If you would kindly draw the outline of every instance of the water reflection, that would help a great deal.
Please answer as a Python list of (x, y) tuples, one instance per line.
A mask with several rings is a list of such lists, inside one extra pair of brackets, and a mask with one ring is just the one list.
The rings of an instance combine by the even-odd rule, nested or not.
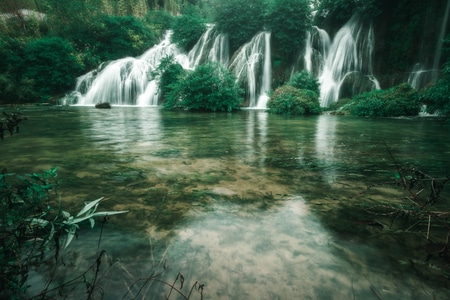
[(324, 167), (324, 169), (322, 173), (327, 183), (334, 183), (336, 180), (337, 173), (334, 167), (335, 162), (336, 132), (337, 120), (335, 116), (319, 115), (316, 125), (315, 146), (315, 151), (317, 159), (319, 160)]
[[(354, 225), (339, 211), (341, 203), (325, 195), (341, 196), (362, 191), (355, 189), (348, 191), (341, 187), (362, 186), (373, 182), (375, 172), (385, 179), (395, 171), (383, 143), (387, 143), (400, 161), (419, 162), (443, 171), (450, 166), (448, 126), (438, 121), (415, 119), (365, 119), (329, 116), (287, 118), (258, 111), (246, 111), (230, 114), (207, 114), (163, 111), (158, 108), (114, 107), (110, 111), (81, 107), (27, 110), (28, 121), (23, 124), (20, 135), (5, 139), (1, 146), (0, 167), (8, 167), (8, 171), (20, 173), (39, 172), (45, 167), (59, 166), (64, 205), (71, 211), (78, 211), (80, 203), (104, 196), (111, 199), (105, 203), (105, 209), (129, 209), (131, 213), (110, 220), (118, 228), (105, 233), (102, 244), (112, 259), (120, 258), (120, 263), (103, 286), (113, 300), (135, 280), (151, 275), (153, 265), (167, 258), (171, 266), (164, 278), (171, 282), (178, 271), (192, 282), (198, 280), (205, 284), (205, 298), (214, 299), (346, 299), (382, 298), (387, 299), (429, 299), (434, 295), (409, 264), (403, 265), (399, 262), (410, 249), (402, 248), (402, 242), (393, 237), (383, 245), (396, 245), (402, 250), (394, 253), (358, 241), (355, 231), (345, 237), (337, 237), (334, 232), (341, 222), (350, 228)], [(95, 257), (98, 236), (86, 230), (69, 251), (67, 261), (75, 260), (80, 271)], [(161, 298), (168, 290), (154, 283), (148, 289), (147, 298)], [(382, 240), (382, 233), (374, 232), (374, 239)], [(338, 179), (345, 182), (337, 189), (335, 183)]]

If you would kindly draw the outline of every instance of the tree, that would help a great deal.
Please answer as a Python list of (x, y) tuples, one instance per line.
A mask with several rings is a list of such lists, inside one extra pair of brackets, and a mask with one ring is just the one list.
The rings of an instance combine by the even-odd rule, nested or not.
[(226, 68), (219, 64), (215, 63), (207, 63), (198, 67), (184, 78), (178, 81), (170, 92), (164, 105), (165, 109), (182, 109), (202, 111), (232, 111), (238, 109), (241, 102), (240, 91), (236, 83), (235, 77)]
[(60, 94), (64, 92), (73, 86), (75, 79), (83, 69), (83, 65), (76, 57), (74, 49), (67, 41), (57, 37), (52, 37), (48, 38), (44, 38), (28, 43), (24, 49), (24, 55), (22, 80), (32, 79), (34, 89), (39, 93), (41, 100), (46, 100), (53, 95)]
[(267, 18), (267, 23), (269, 30), (271, 30), (274, 43), (274, 48), (286, 59), (292, 59), (294, 55), (304, 47), (307, 32), (309, 31), (312, 23), (311, 11), (308, 0), (275, 0), (271, 6), (270, 6)]
[(201, 18), (196, 14), (187, 14), (176, 18), (173, 27), (173, 34), (171, 38), (171, 41), (187, 51), (189, 51), (195, 44), (204, 32), (206, 30), (206, 26)]
[(216, 24), (218, 31), (229, 35), (230, 51), (232, 53), (245, 43), (251, 40), (254, 35), (263, 29), (265, 9), (265, 3), (261, 0), (249, 0), (245, 1), (237, 0), (227, 0), (223, 1), (219, 0), (216, 6), (216, 14), (214, 20)]

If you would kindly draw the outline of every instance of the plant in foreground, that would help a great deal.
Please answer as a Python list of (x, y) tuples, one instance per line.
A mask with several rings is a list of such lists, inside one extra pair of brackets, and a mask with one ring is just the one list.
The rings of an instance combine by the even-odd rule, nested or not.
[[(55, 201), (57, 182), (57, 168), (53, 168), (42, 173), (36, 173), (24, 175), (9, 173), (4, 169), (0, 175), (0, 291), (0, 296), (6, 296), (23, 293), (26, 289), (25, 285), (30, 269), (39, 266), (44, 260), (49, 252), (54, 251), (54, 258), (58, 259), (61, 244), (66, 248), (73, 239), (81, 222), (88, 220), (93, 228), (96, 217), (106, 217), (111, 215), (124, 213), (128, 211), (111, 211), (97, 212), (98, 207), (103, 198), (86, 203), (82, 209), (74, 216), (61, 208), (61, 201)], [(57, 209), (51, 207), (58, 205)]]

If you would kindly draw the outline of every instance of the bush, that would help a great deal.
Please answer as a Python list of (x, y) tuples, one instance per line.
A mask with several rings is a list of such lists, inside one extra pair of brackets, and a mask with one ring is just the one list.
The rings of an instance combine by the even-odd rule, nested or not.
[(287, 84), (288, 84), (298, 89), (304, 89), (313, 91), (317, 93), (318, 94), (320, 94), (320, 84), (316, 77), (315, 77), (310, 73), (305, 70), (298, 73), (295, 73), (291, 78)]
[(402, 84), (387, 90), (376, 90), (358, 95), (354, 97), (352, 102), (347, 106), (350, 114), (358, 116), (383, 117), (392, 117), (417, 115), (420, 110), (417, 91), (407, 84)]
[(164, 57), (160, 62), (160, 63), (156, 69), (152, 74), (155, 79), (159, 81), (158, 87), (159, 87), (161, 97), (163, 101), (167, 98), (167, 95), (171, 93), (176, 87), (179, 80), (183, 75), (185, 71), (179, 63), (177, 63), (173, 55)]
[(175, 19), (173, 30), (173, 34), (170, 40), (181, 48), (188, 51), (194, 46), (206, 29), (206, 26), (203, 21), (199, 16), (195, 15), (183, 15)]
[(164, 108), (169, 109), (177, 108), (182, 109), (204, 111), (232, 111), (238, 109), (241, 102), (241, 92), (236, 83), (234, 75), (221, 65), (216, 63), (208, 63), (198, 67), (192, 72), (172, 86), (172, 90), (167, 97), (167, 101), (164, 104)]
[(441, 79), (434, 85), (425, 89), (420, 96), (420, 101), (427, 105), (427, 111), (430, 113), (438, 113), (441, 115), (450, 116), (450, 78), (446, 79)]
[(290, 115), (308, 115), (319, 114), (321, 111), (318, 94), (310, 90), (298, 89), (290, 85), (284, 85), (284, 86), (277, 88), (266, 106), (271, 110), (268, 110), (272, 113)]

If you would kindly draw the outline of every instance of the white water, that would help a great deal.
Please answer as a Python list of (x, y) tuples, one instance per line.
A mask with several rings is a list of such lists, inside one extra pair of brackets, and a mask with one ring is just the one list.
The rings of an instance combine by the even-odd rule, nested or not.
[(136, 105), (145, 106), (158, 104), (158, 90), (155, 82), (151, 76), (151, 72), (155, 70), (159, 64), (161, 59), (172, 54), (183, 67), (188, 67), (188, 62), (187, 58), (175, 45), (170, 43), (171, 32), (168, 32), (161, 43), (151, 48), (141, 56), (136, 58), (128, 57), (105, 63), (98, 68), (78, 78), (75, 91), (70, 95), (65, 98), (65, 104), (70, 104), (87, 105), (91, 105), (103, 102), (108, 102), (114, 105)]
[(261, 32), (254, 37), (251, 41), (242, 46), (238, 53), (230, 64), (230, 70), (236, 75), (238, 83), (246, 83), (246, 88), (247, 98), (249, 101), (249, 108), (257, 108), (262, 109), (266, 108), (266, 104), (268, 99), (268, 93), (271, 87), (271, 69), (270, 32)]
[(123, 105), (154, 106), (159, 104), (159, 89), (157, 80), (151, 76), (151, 72), (157, 68), (163, 58), (172, 55), (178, 63), (180, 63), (184, 69), (191, 70), (195, 69), (198, 65), (207, 61), (212, 61), (227, 65), (229, 60), (228, 45), (228, 40), (226, 36), (222, 34), (218, 34), (214, 32), (214, 27), (210, 26), (190, 52), (187, 55), (170, 42), (171, 32), (167, 32), (162, 42), (151, 48), (138, 58), (128, 57), (102, 64), (99, 68), (77, 78), (76, 90), (62, 100), (63, 104), (92, 105), (103, 102), (108, 102), (114, 105)]
[(226, 35), (222, 34), (218, 34), (215, 30), (214, 26), (210, 26), (205, 33), (204, 33), (188, 55), (189, 61), (189, 68), (194, 69), (201, 64), (207, 61), (218, 62), (225, 66), (227, 66), (229, 59), (229, 50), (228, 39)]
[(309, 71), (317, 76), (320, 84), (320, 103), (322, 107), (326, 107), (335, 102), (339, 99), (341, 88), (344, 82), (349, 79), (349, 75), (371, 83), (371, 88), (381, 88), (373, 74), (372, 63), (372, 56), (374, 44), (374, 35), (372, 25), (367, 29), (356, 16), (351, 19), (339, 30), (331, 43), (328, 34), (317, 27), (313, 28), (313, 32), (308, 35), (309, 39), (306, 44), (305, 57), (305, 69)]
[[(102, 102), (108, 102), (114, 105), (136, 105), (143, 106), (159, 104), (158, 81), (151, 77), (151, 72), (157, 68), (161, 59), (172, 54), (185, 69), (192, 70), (199, 65), (208, 61), (218, 62), (227, 67), (234, 73), (239, 84), (245, 87), (248, 108), (265, 109), (271, 88), (272, 74), (270, 40), (271, 32), (261, 32), (254, 36), (252, 40), (244, 45), (234, 54), (231, 63), (227, 36), (216, 32), (214, 26), (210, 26), (187, 55), (170, 42), (170, 32), (167, 33), (163, 41), (150, 49), (140, 57), (134, 58), (129, 57), (106, 63), (98, 69), (79, 77), (75, 91), (65, 99), (65, 104), (91, 105)], [(364, 26), (358, 18), (354, 17), (338, 31), (332, 42), (327, 32), (315, 26), (309, 34), (304, 56), (305, 68), (317, 77), (321, 85), (321, 92), (320, 96), (321, 106), (328, 106), (339, 99), (342, 84), (353, 84), (354, 94), (362, 91), (355, 88), (362, 82), (366, 89), (379, 89), (380, 86), (372, 71), (372, 56), (374, 41), (373, 28)]]

